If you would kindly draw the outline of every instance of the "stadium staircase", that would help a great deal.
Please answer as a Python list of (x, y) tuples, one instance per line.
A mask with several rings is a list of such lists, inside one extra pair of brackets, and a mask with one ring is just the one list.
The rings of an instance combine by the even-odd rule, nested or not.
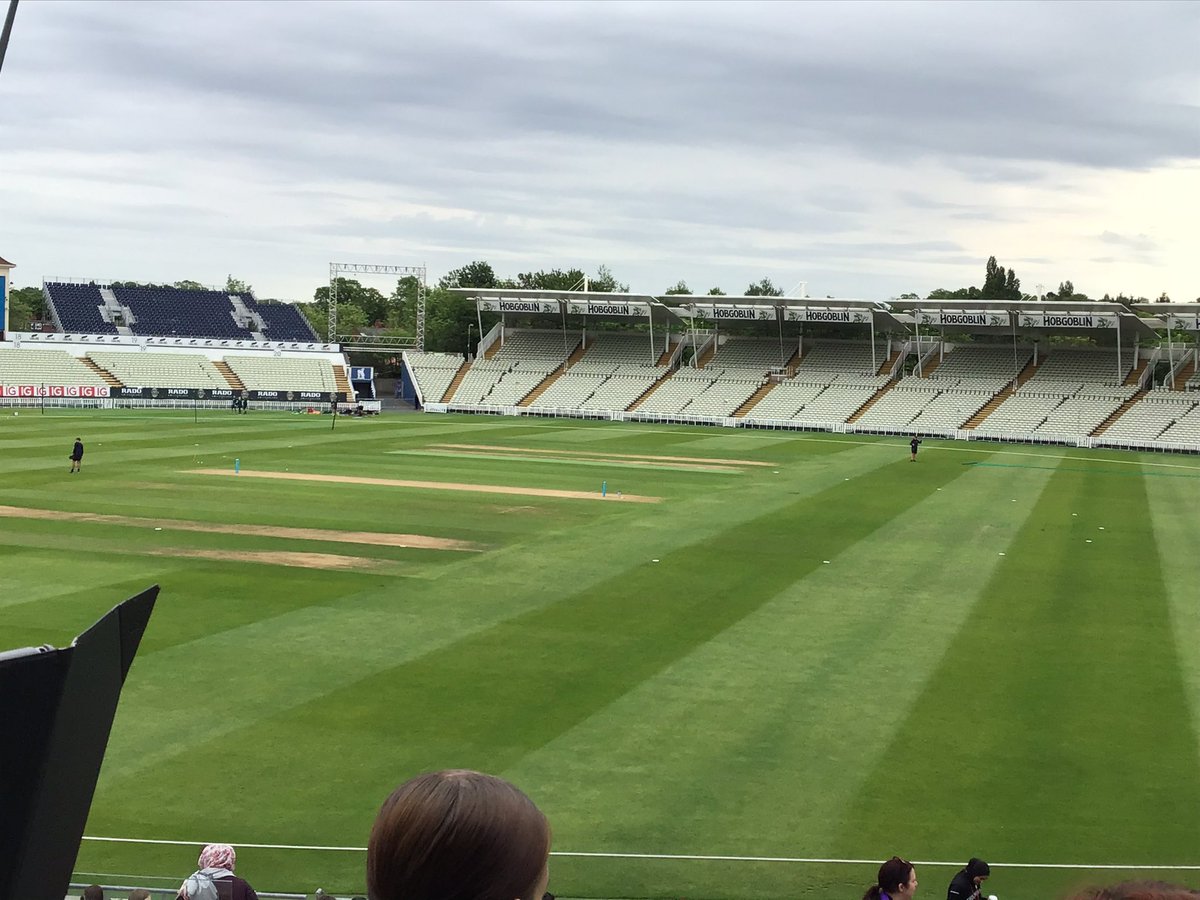
[(335, 389), (336, 393), (343, 393), (348, 401), (355, 399), (355, 394), (349, 381), (345, 366), (333, 365)]
[[(565, 369), (561, 367), (550, 373), (543, 381), (538, 384), (523, 398), (517, 403), (517, 407), (529, 407), (552, 385), (561, 377), (565, 374)], [(582, 350), (578, 349), (571, 355), (571, 361), (576, 361), (578, 356), (582, 354)]]
[[(470, 361), (464, 361), (452, 380), (441, 398), (441, 402), (450, 402), (469, 370), (471, 365)], [(494, 349), (498, 346), (498, 342), (492, 345)], [(489, 348), (489, 354), (492, 348)]]
[(502, 340), (495, 340), (488, 348), (485, 352), (483, 358), (489, 360), (491, 359), (502, 349), (504, 341)]
[(787, 377), (794, 377), (800, 363), (800, 352), (798, 349), (785, 364), (785, 369)]
[(213, 365), (228, 383), (231, 389), (241, 391), (245, 391), (245, 385), (237, 375), (232, 370), (224, 360), (214, 360)]
[(710, 363), (716, 354), (717, 348), (715, 340), (707, 349), (703, 351), (700, 357), (696, 362), (695, 368), (704, 368)]
[(894, 380), (889, 382), (869, 398), (847, 419), (847, 423), (854, 423), (884, 395), (894, 388), (899, 382)]
[(1100, 436), (1116, 422), (1132, 407), (1139, 401), (1149, 393), (1144, 389), (1139, 391), (1126, 401), (1113, 413), (1091, 432), (1091, 436)]
[(1186, 390), (1186, 385), (1188, 381), (1196, 371), (1195, 361), (1193, 360), (1185, 364), (1179, 371), (1173, 383), (1173, 389), (1177, 391), (1182, 391)]
[[(942, 360), (938, 357), (934, 357), (926, 364), (922, 368), (920, 377), (928, 378), (933, 371), (939, 366)], [(880, 372), (879, 374), (884, 374), (884, 372)]]
[(764, 384), (739, 407), (733, 413), (733, 418), (738, 418), (746, 416), (754, 407), (776, 387), (779, 382), (773, 382), (769, 381)]
[(890, 373), (903, 352), (903, 347), (900, 347), (891, 354), (878, 369), (876, 375), (884, 375)]
[(666, 372), (661, 378), (654, 382), (636, 399), (626, 408), (626, 411), (634, 411), (652, 394), (666, 382), (675, 373), (671, 372)]
[(674, 347), (664, 352), (659, 358), (656, 365), (661, 366), (669, 366), (671, 363), (671, 359), (674, 352)]
[[(1010, 384), (989, 401), (961, 427), (966, 430), (972, 430), (976, 428), (998, 407), (1016, 391)], [(1031, 360), (1018, 376), (1016, 386), (1018, 388), (1025, 384), (1036, 372), (1040, 365), (1045, 362), (1046, 357), (1042, 356), (1040, 360), (1036, 363)]]
[(87, 367), (95, 372), (111, 387), (123, 387), (122, 382), (105, 369), (100, 366), (93, 360), (89, 357), (79, 357), (79, 360)]
[(1143, 358), (1131, 371), (1124, 383), (1126, 385), (1135, 385), (1139, 384), (1143, 374), (1149, 362), (1149, 358)]

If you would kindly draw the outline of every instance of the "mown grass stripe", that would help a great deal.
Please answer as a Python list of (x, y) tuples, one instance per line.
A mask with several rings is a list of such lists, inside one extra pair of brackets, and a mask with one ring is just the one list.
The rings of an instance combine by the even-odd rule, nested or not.
[[(1008, 546), (1050, 475), (1045, 472), (1013, 484), (956, 467), (957, 477), (777, 595), (763, 607), (561, 737), (530, 755), (507, 773), (522, 784), (538, 786), (540, 800), (553, 812), (563, 844), (621, 851), (642, 835), (654, 835), (654, 848), (665, 852), (787, 856), (795, 849), (794, 836), (803, 835), (805, 850), (835, 855), (843, 813), (886, 748), (886, 739), (909, 712)], [(785, 889), (776, 876), (762, 875), (757, 885), (743, 884), (737, 865), (691, 872), (675, 867), (666, 873), (679, 893), (688, 896), (779, 896)], [(646, 897), (666, 887), (650, 869), (571, 863), (557, 866), (570, 884), (589, 883)], [(574, 808), (609, 809), (612, 796), (638, 797), (637, 805), (587, 823), (569, 815)], [(899, 670), (880, 663), (894, 655), (899, 634), (906, 650), (906, 665)], [(677, 816), (682, 796), (703, 815)]]
[(903, 823), (904, 848), (912, 855), (930, 856), (963, 848), (985, 848), (994, 856), (1009, 856), (1033, 845), (1056, 858), (1187, 859), (1200, 823), (1200, 771), (1165, 589), (1156, 558), (1143, 559), (1154, 538), (1145, 480), (1102, 478), (1068, 467), (1054, 475), (1007, 556), (912, 713), (895, 732), (891, 744), (847, 818), (856, 826), (843, 837), (847, 851), (896, 841), (895, 814), (919, 790), (925, 807), (947, 813)]

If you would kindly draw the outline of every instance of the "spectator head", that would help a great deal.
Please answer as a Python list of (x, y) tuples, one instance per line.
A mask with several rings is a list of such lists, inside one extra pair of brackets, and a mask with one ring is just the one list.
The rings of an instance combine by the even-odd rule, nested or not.
[(81, 900), (104, 900), (104, 896), (102, 888), (97, 884), (92, 884), (85, 888), (81, 896)]
[(139, 888), (130, 892), (129, 896), (129, 900), (152, 900), (152, 895), (148, 890)]
[(198, 869), (215, 868), (224, 869), (232, 872), (236, 864), (236, 853), (233, 847), (227, 844), (207, 844), (201, 852), (198, 859)]
[(1129, 882), (1106, 888), (1090, 888), (1074, 895), (1071, 900), (1197, 900), (1200, 896), (1200, 891), (1181, 886), (1158, 882), (1140, 881), (1138, 882)]
[(907, 899), (913, 896), (918, 886), (915, 870), (911, 863), (897, 856), (893, 857), (881, 865), (877, 877), (877, 883), (871, 886), (864, 895), (863, 900), (877, 900), (885, 894), (893, 900)]
[(990, 876), (990, 866), (984, 861), (977, 858), (971, 858), (965, 868), (967, 876), (973, 880), (976, 885), (980, 885), (984, 881)]
[(420, 775), (397, 788), (383, 804), (369, 838), (367, 864), (367, 884), (369, 900), (541, 900), (548, 881), (547, 865), (551, 833), (545, 816), (523, 792), (500, 778), (472, 771), (450, 770)]

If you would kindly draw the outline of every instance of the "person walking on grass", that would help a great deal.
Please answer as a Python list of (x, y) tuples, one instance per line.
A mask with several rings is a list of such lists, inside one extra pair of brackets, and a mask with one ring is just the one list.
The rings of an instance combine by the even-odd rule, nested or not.
[(918, 446), (923, 442), (914, 436), (910, 441), (911, 457), (911, 461), (915, 462), (917, 458)]
[(80, 471), (82, 458), (84, 453), (84, 447), (80, 437), (76, 437), (69, 459), (71, 460), (71, 468), (69, 473), (73, 474)]

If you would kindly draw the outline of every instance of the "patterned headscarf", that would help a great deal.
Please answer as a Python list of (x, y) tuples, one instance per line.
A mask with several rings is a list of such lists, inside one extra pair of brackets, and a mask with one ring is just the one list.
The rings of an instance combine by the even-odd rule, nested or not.
[(198, 864), (199, 869), (212, 868), (224, 869), (233, 872), (236, 862), (236, 853), (233, 847), (227, 844), (207, 844), (199, 855)]

